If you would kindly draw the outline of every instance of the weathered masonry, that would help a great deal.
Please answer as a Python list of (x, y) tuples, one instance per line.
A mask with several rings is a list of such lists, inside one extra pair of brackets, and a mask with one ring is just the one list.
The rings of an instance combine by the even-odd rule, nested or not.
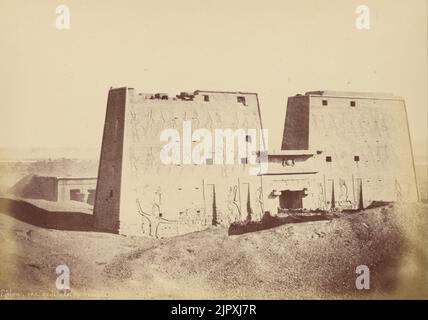
[(368, 206), (376, 201), (418, 201), (418, 195), (405, 104), (403, 99), (389, 94), (325, 91), (316, 91), (288, 98), (287, 108), (283, 134), (282, 150), (276, 154), (269, 154), (269, 173), (263, 177), (264, 192), (268, 194), (265, 203), (273, 212), (279, 203), (279, 209), (298, 208), (329, 210), (333, 208), (344, 209), (360, 209)]
[(30, 199), (39, 199), (62, 202), (63, 201), (75, 201), (84, 202), (92, 205), (94, 204), (96, 184), (97, 184), (97, 179), (93, 177), (62, 177), (40, 176), (35, 175), (29, 178), (29, 181), (26, 181), (23, 188), (16, 192), (18, 196)]
[(229, 224), (235, 221), (258, 220), (268, 211), (272, 216), (282, 211), (293, 209), (323, 210), (364, 208), (376, 201), (417, 201), (416, 182), (404, 99), (387, 94), (317, 91), (288, 98), (281, 151), (268, 151), (268, 171), (258, 176), (250, 175), (246, 159), (239, 159), (233, 164), (213, 164), (213, 157), (205, 159), (204, 164), (163, 164), (160, 160), (160, 151), (163, 145), (159, 137), (163, 129), (174, 128), (182, 134), (182, 121), (191, 121), (193, 129), (205, 128), (212, 132), (216, 129), (261, 129), (262, 125), (257, 93), (198, 91), (170, 97), (166, 94), (144, 94), (130, 88), (119, 88), (109, 90), (94, 212), (95, 226), (101, 230), (129, 235), (145, 235), (155, 237), (171, 236), (203, 229), (212, 224)]

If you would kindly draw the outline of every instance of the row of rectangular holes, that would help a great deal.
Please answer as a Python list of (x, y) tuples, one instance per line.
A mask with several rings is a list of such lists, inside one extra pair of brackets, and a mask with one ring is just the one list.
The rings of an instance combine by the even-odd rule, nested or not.
[[(246, 100), (244, 96), (237, 96), (237, 101), (238, 103), (242, 103), (245, 107), (246, 105)], [(207, 102), (209, 101), (209, 95), (204, 95), (204, 101)]]
[[(205, 160), (207, 165), (213, 165), (213, 160), (212, 158), (208, 158)], [(248, 159), (246, 158), (241, 158), (241, 164), (248, 164)], [(326, 162), (332, 162), (332, 157), (330, 156), (326, 156)], [(360, 157), (358, 156), (354, 156), (354, 160), (355, 162), (359, 162), (360, 161)], [(179, 164), (178, 166), (180, 166)]]
[[(179, 211), (180, 216), (181, 215), (184, 214), (184, 211)], [(196, 210), (197, 213), (200, 213), (202, 211), (200, 210)]]
[[(206, 165), (212, 165), (213, 163), (213, 159), (211, 158), (206, 159)], [(246, 158), (241, 158), (241, 164), (248, 164), (248, 159)], [(358, 155), (354, 156), (354, 162), (358, 162), (360, 161), (360, 157)], [(330, 156), (326, 156), (326, 162), (332, 162), (332, 157)]]
[[(327, 106), (328, 104), (328, 100), (322, 100), (322, 104), (323, 106)], [(350, 105), (351, 107), (355, 107), (356, 105), (356, 101), (350, 101)]]
[[(249, 143), (253, 142), (252, 141), (252, 139), (250, 135), (246, 135), (245, 137), (245, 141)], [(196, 143), (200, 141), (198, 140), (192, 140), (192, 142)], [(178, 140), (175, 142), (179, 142)], [(177, 118), (178, 120), (178, 117)]]
[[(207, 160), (206, 158), (206, 164), (209, 165), (213, 165), (213, 160), (212, 158), (208, 158)], [(241, 158), (241, 164), (248, 164), (248, 159), (246, 158)]]
[[(359, 162), (360, 160), (359, 156), (357, 154), (355, 157), (354, 155), (354, 160), (355, 162)], [(330, 156), (326, 156), (326, 162), (332, 162), (332, 157)]]
[[(182, 187), (178, 187), (178, 190), (181, 191), (184, 189)], [(195, 187), (195, 190), (199, 190), (199, 187)]]

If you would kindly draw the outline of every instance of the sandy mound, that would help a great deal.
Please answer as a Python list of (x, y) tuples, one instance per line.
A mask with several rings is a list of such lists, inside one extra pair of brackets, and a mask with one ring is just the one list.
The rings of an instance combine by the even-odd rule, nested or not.
[[(5, 213), (0, 215), (0, 245), (3, 255), (0, 267), (0, 288), (11, 288), (9, 296), (31, 297), (35, 292), (44, 297), (59, 297), (55, 287), (56, 265), (65, 264), (71, 269), (71, 297), (192, 298), (317, 298), (428, 297), (427, 278), (427, 204), (402, 204), (376, 208), (353, 214), (343, 214), (337, 219), (296, 224), (288, 224), (262, 231), (233, 236), (227, 236), (227, 229), (215, 227), (203, 231), (158, 241), (144, 238), (135, 238), (92, 232), (69, 231), (40, 228), (18, 220)], [(355, 267), (363, 264), (370, 268), (370, 290), (361, 291), (355, 289)]]

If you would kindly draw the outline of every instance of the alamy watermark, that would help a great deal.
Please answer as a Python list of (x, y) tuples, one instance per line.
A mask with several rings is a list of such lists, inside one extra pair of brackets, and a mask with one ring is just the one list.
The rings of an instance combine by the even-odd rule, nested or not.
[(70, 10), (68, 6), (66, 5), (58, 5), (55, 10), (56, 17), (55, 21), (55, 25), (56, 29), (61, 30), (69, 30), (70, 28)]
[(364, 290), (362, 289), (369, 290), (370, 288), (370, 271), (367, 265), (360, 265), (358, 266), (357, 266), (355, 271), (358, 275), (355, 282), (356, 288), (359, 290)]
[[(163, 164), (173, 165), (190, 164), (201, 165), (205, 164), (210, 165), (212, 164), (221, 165), (225, 164), (232, 165), (237, 163), (242, 164), (249, 164), (249, 171), (251, 175), (257, 175), (267, 173), (268, 163), (267, 159), (268, 139), (268, 129), (214, 129), (214, 138), (211, 130), (204, 128), (199, 128), (192, 132), (191, 121), (183, 121), (182, 134), (182, 138), (178, 129), (168, 128), (161, 132), (160, 137), (160, 142), (167, 142), (162, 148), (160, 152), (160, 159)], [(237, 145), (237, 154), (235, 151)]]
[(60, 290), (70, 290), (70, 271), (67, 265), (58, 265), (56, 268), (55, 272), (59, 275), (56, 279), (55, 284), (57, 289)]
[(359, 5), (358, 7), (357, 5), (355, 12), (357, 15), (355, 22), (355, 27), (359, 30), (370, 30), (370, 8), (366, 5)]

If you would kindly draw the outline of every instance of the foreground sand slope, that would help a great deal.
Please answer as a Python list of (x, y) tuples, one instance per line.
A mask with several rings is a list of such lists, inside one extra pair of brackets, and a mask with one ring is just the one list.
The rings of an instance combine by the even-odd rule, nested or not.
[[(227, 229), (216, 227), (203, 231), (163, 240), (124, 237), (119, 235), (91, 232), (58, 230), (39, 227), (20, 221), (4, 212), (0, 214), (0, 286), (3, 298), (17, 297), (26, 298), (62, 298), (55, 287), (55, 267), (65, 263), (71, 270), (71, 292), (68, 297), (83, 298), (219, 298), (390, 298), (428, 298), (427, 223), (427, 204), (395, 204), (352, 214), (343, 214), (337, 219), (286, 225), (262, 231), (234, 236), (227, 236)], [(370, 290), (359, 291), (355, 287), (355, 268), (359, 265), (367, 265), (370, 269)]]

